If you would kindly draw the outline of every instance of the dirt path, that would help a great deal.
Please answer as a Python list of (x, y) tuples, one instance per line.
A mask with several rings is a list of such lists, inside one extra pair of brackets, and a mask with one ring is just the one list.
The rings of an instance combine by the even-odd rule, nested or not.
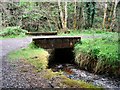
[[(0, 72), (0, 82), (3, 82), (1, 83), (0, 84), (1, 86), (0, 87), (5, 88), (27, 88), (44, 87), (42, 88), (47, 87), (45, 88), (49, 87), (50, 87), (49, 83), (45, 80), (39, 77), (39, 75), (34, 72), (32, 71), (34, 71), (32, 66), (22, 61), (17, 60), (16, 62), (10, 63), (7, 59), (7, 54), (10, 52), (18, 49), (27, 47), (28, 44), (32, 41), (32, 37), (28, 37), (24, 38), (18, 39), (13, 38), (15, 39), (10, 39), (0, 40), (0, 46), (2, 46), (0, 50), (0, 65), (1, 63)], [(25, 69), (26, 67), (26, 72), (22, 70), (24, 66)], [(44, 83), (46, 84), (43, 84)]]
[[(0, 40), (0, 47), (1, 45), (0, 53), (0, 57), (1, 61), (0, 59), (1, 66), (2, 70), (1, 68), (2, 72), (2, 82), (1, 84), (3, 88), (11, 88), (9, 87), (13, 88), (19, 86), (14, 84), (19, 84), (18, 83), (18, 81), (16, 75), (17, 77), (19, 74), (18, 72), (7, 59), (7, 54), (12, 51), (18, 49), (25, 47), (31, 42), (31, 37), (25, 37), (27, 38), (24, 38), (20, 39), (22, 38), (18, 39), (19, 38), (15, 39), (17, 38), (8, 39)], [(21, 79), (21, 83), (23, 83), (22, 77), (19, 77), (18, 79)], [(24, 83), (26, 83), (25, 81), (24, 79)], [(20, 85), (19, 85), (20, 87), (22, 86)], [(16, 82), (17, 80), (17, 83)]]
[(32, 40), (32, 37), (27, 37), (25, 38), (16, 38), (8, 39), (0, 40), (0, 46), (2, 46), (0, 51), (0, 55), (2, 55), (0, 57), (3, 57), (5, 56), (10, 52), (17, 49), (26, 47)]

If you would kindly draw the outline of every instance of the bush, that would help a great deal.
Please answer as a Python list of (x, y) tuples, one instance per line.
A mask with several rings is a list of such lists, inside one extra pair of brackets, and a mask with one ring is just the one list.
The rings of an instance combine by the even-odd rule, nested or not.
[[(109, 34), (109, 36), (105, 36), (101, 38), (97, 39), (94, 39), (83, 41), (81, 46), (81, 44), (76, 44), (75, 48), (76, 60), (75, 60), (77, 64), (79, 64), (80, 67), (85, 69), (87, 67), (88, 70), (91, 70), (97, 73), (103, 74), (101, 73), (107, 73), (111, 74), (111, 73), (115, 74), (119, 74), (120, 76), (120, 71), (119, 73), (117, 69), (120, 69), (120, 62), (119, 55), (120, 57), (120, 52), (118, 52), (118, 38), (116, 34), (116, 33), (114, 34)], [(93, 69), (90, 69), (91, 68)]]
[(0, 36), (7, 37), (13, 37), (17, 36), (22, 35), (24, 36), (27, 31), (22, 29), (18, 26), (14, 26), (16, 27), (7, 27), (4, 29), (2, 29), (4, 30), (0, 32)]

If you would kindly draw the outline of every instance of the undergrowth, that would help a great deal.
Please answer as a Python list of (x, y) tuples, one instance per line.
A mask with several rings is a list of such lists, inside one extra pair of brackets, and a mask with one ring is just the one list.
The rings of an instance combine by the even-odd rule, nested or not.
[(20, 37), (24, 37), (26, 32), (27, 32), (27, 31), (20, 28), (20, 26), (15, 26), (13, 27), (7, 27), (0, 31), (0, 37), (5, 38), (11, 38)]
[(92, 70), (93, 72), (100, 73), (109, 73), (116, 74), (114, 75), (120, 74), (118, 70), (116, 69), (120, 69), (120, 58), (119, 60), (120, 52), (118, 50), (118, 42), (119, 44), (118, 38), (118, 34), (116, 33), (114, 34), (112, 33), (106, 36), (104, 36), (100, 38), (93, 39), (89, 39), (82, 41), (82, 44), (76, 44), (75, 48), (76, 60), (75, 60), (77, 64), (79, 64), (80, 67), (84, 69), (87, 67), (87, 70)]

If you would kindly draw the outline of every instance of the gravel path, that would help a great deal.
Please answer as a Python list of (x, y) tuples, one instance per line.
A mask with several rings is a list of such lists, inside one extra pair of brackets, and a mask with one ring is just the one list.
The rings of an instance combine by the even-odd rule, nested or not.
[(25, 38), (16, 38), (8, 39), (0, 40), (0, 47), (1, 45), (0, 53), (0, 57), (4, 57), (5, 56), (10, 52), (17, 49), (25, 47), (32, 41), (32, 37), (27, 37)]
[[(0, 53), (0, 57), (1, 61), (0, 59), (2, 71), (2, 81), (1, 85), (2, 83), (2, 88), (9, 88), (7, 87), (11, 88), (9, 87), (13, 88), (19, 86), (14, 84), (18, 84), (20, 83), (16, 82), (18, 83), (15, 82), (18, 81), (17, 79), (17, 77), (19, 74), (18, 72), (7, 59), (7, 54), (12, 51), (20, 48), (26, 47), (31, 41), (31, 37), (25, 37), (27, 38), (22, 39), (24, 38), (20, 39), (22, 38), (18, 39), (15, 38), (9, 39), (0, 40), (0, 47), (1, 45)], [(21, 84), (23, 80), (22, 77), (19, 77), (18, 79), (21, 79)], [(24, 82), (25, 84), (25, 79)]]
[[(50, 87), (50, 86), (47, 80), (45, 80), (41, 78), (40, 79), (40, 75), (35, 73), (36, 72), (32, 72), (35, 70), (31, 70), (35, 68), (29, 64), (24, 62), (24, 60), (22, 61), (23, 60), (19, 60), (17, 61), (12, 63), (8, 61), (7, 56), (8, 53), (10, 52), (18, 49), (27, 47), (28, 44), (32, 41), (32, 37), (27, 37), (25, 38), (10, 39), (0, 40), (0, 46), (3, 46), (0, 49), (0, 65), (1, 63), (0, 72), (0, 83), (1, 81), (0, 85), (1, 85), (0, 87), (5, 88), (31, 88), (40, 87), (45, 88)], [(25, 70), (22, 69), (24, 68)]]

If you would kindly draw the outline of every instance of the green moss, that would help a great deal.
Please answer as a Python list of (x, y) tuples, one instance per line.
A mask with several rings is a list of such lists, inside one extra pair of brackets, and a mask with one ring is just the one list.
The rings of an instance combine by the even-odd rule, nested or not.
[(94, 90), (104, 90), (100, 88), (102, 87), (100, 87), (94, 86), (94, 85), (90, 83), (86, 83), (85, 81), (77, 80), (70, 79), (66, 77), (66, 76), (61, 73), (63, 72), (54, 72), (50, 69), (46, 69), (45, 71), (44, 69), (44, 73), (42, 73), (43, 78), (50, 80), (54, 79), (59, 78), (59, 81), (55, 82), (59, 85), (60, 85), (61, 89), (62, 88), (65, 86), (68, 88), (72, 88), (70, 87), (75, 88), (92, 88)]
[(51, 80), (49, 79), (51, 79), (57, 76), (61, 76), (62, 74), (62, 72), (54, 72), (50, 69), (46, 69), (44, 75), (43, 74), (44, 78)]
[(87, 83), (83, 81), (70, 79), (68, 78), (64, 78), (62, 82), (64, 84), (68, 85), (69, 87), (78, 88), (90, 88), (88, 89), (92, 88), (92, 90), (104, 90), (102, 88), (95, 86), (90, 83)]
[(22, 60), (20, 59), (28, 61), (29, 63), (36, 67), (38, 71), (42, 69), (45, 69), (47, 67), (48, 63), (48, 59), (49, 55), (48, 52), (41, 48), (35, 48), (27, 47), (29, 48), (22, 49), (15, 51), (11, 52), (8, 56), (8, 57), (10, 60), (11, 61), (18, 60)]

